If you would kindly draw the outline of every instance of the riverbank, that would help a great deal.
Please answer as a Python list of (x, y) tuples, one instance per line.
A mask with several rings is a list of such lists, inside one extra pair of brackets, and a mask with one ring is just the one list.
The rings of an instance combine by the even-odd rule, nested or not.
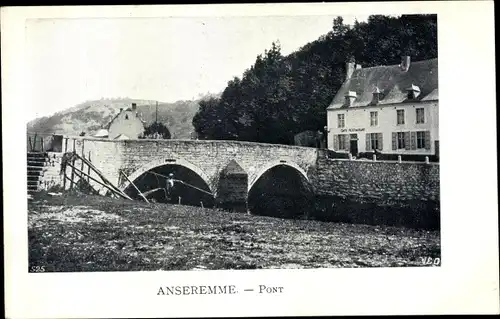
[(106, 197), (72, 194), (50, 196), (46, 193), (36, 193), (28, 204), (29, 267), (43, 266), (45, 271), (69, 272), (76, 271), (110, 271), (226, 269), (311, 268), (381, 267), (424, 266), (422, 258), (440, 258), (440, 232), (383, 226), (374, 226), (323, 222), (308, 220), (294, 220), (227, 212), (219, 210), (196, 207), (164, 204), (149, 204), (138, 201), (119, 200)]

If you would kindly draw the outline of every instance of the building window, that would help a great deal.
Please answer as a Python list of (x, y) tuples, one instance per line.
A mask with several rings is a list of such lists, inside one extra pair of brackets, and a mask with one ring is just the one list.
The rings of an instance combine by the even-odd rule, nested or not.
[(382, 133), (367, 133), (366, 140), (367, 138), (366, 149), (367, 151), (372, 150), (382, 150)]
[(416, 133), (417, 145), (417, 149), (422, 149), (426, 148), (426, 132), (424, 131), (417, 131)]
[(397, 125), (404, 125), (405, 123), (405, 111), (403, 110), (397, 110)]
[(398, 132), (397, 135), (397, 149), (404, 149), (406, 148), (405, 137), (405, 133), (403, 132)]
[(345, 126), (345, 115), (343, 114), (338, 114), (338, 128), (344, 128)]
[(425, 123), (425, 117), (424, 108), (416, 108), (416, 122), (417, 124), (421, 124)]
[(370, 136), (371, 149), (378, 149), (378, 143), (377, 134), (375, 133), (371, 133)]
[(374, 111), (376, 112), (370, 112), (370, 126), (377, 126), (378, 124), (378, 112)]
[(345, 150), (347, 147), (347, 135), (341, 134), (343, 135), (338, 135), (338, 149), (341, 150)]

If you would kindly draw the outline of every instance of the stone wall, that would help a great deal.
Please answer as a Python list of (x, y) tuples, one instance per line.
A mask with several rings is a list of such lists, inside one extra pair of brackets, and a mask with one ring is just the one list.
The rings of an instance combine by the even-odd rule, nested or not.
[(240, 212), (248, 212), (248, 175), (236, 161), (232, 160), (219, 174), (216, 193), (217, 197), (216, 201), (218, 207)]
[[(69, 152), (74, 151), (92, 162), (110, 181), (116, 185), (119, 180), (119, 168), (121, 167), (122, 159), (122, 143), (113, 141), (112, 140), (80, 137), (67, 138), (67, 149), (66, 146), (66, 140), (64, 148)], [(91, 181), (91, 185), (102, 194), (106, 193), (107, 189)], [(90, 175), (100, 181), (102, 180), (91, 169)], [(81, 162), (77, 161), (75, 164), (77, 168), (81, 168)], [(88, 174), (87, 166), (84, 164), (84, 171)], [(69, 174), (70, 169), (68, 166), (67, 170)]]
[(40, 189), (49, 190), (53, 188), (57, 188), (61, 186), (63, 177), (60, 173), (61, 161), (63, 153), (58, 153), (48, 152), (47, 155), (40, 179)]
[(432, 228), (439, 228), (440, 214), (440, 197), (439, 164), (432, 163), (428, 164), (417, 162), (393, 162), (328, 159), (324, 156), (319, 156), (313, 179), (317, 201), (317, 213), (319, 219), (360, 223), (400, 225), (415, 227)]

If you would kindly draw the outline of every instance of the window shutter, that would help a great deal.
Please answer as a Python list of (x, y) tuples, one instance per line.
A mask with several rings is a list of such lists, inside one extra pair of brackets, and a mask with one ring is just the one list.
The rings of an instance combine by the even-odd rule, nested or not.
[(411, 150), (416, 150), (417, 146), (416, 143), (417, 145), (417, 139), (416, 132), (411, 132)]
[(377, 135), (379, 150), (381, 150), (382, 152), (383, 148), (383, 134), (381, 133), (377, 133)]
[(426, 150), (430, 150), (431, 148), (431, 142), (430, 135), (430, 131), (425, 131), (425, 148)]
[(350, 141), (349, 136), (350, 135), (346, 134), (343, 136), (344, 140), (344, 148), (345, 146), (344, 150), (349, 151), (350, 149)]
[(411, 144), (412, 143), (414, 142), (411, 139), (410, 132), (404, 132), (403, 135), (404, 133), (405, 146), (405, 150), (409, 150), (412, 149)]
[(338, 135), (333, 135), (333, 148), (335, 151), (338, 150)]
[(371, 146), (370, 135), (369, 133), (366, 133), (366, 147), (365, 151), (369, 151), (371, 150)]
[(397, 134), (398, 133), (394, 132), (392, 134), (392, 150), (396, 150), (397, 148)]

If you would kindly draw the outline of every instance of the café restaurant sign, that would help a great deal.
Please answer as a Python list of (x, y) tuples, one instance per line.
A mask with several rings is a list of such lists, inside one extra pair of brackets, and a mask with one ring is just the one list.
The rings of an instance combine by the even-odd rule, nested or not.
[(347, 129), (341, 129), (341, 132), (361, 132), (365, 131), (365, 128), (351, 128)]

